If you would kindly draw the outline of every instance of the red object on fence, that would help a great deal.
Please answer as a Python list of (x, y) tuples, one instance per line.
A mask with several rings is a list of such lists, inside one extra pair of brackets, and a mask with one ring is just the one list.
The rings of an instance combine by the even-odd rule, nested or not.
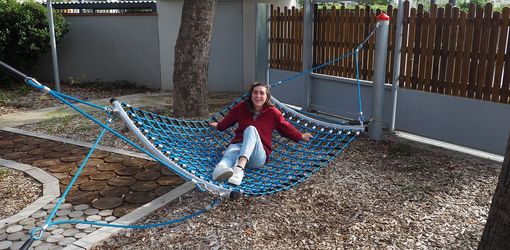
[(387, 14), (383, 12), (383, 13), (380, 14), (376, 17), (377, 21), (389, 21), (390, 19), (390, 18)]

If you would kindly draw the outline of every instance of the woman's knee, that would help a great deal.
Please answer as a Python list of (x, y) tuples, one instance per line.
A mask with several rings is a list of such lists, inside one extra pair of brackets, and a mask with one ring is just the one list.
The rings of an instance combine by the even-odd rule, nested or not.
[(243, 133), (244, 135), (253, 133), (254, 134), (258, 134), (258, 132), (255, 126), (251, 125), (247, 127), (246, 128)]

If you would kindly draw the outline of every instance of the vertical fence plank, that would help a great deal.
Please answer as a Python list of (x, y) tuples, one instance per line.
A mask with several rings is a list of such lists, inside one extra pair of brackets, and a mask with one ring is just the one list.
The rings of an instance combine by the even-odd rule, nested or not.
[(487, 57), (488, 51), (490, 31), (490, 20), (492, 16), (492, 4), (487, 4), (484, 10), (484, 14), (482, 24), (483, 29), (481, 35), (481, 41), (479, 53), (480, 55), (479, 59), (477, 76), (476, 81), (476, 90), (475, 99), (482, 99), (484, 92), (484, 83), (486, 72)]
[[(510, 8), (504, 8), (501, 15), (501, 24), (499, 27), (499, 36), (497, 57), (496, 59), (495, 78), (493, 87), (492, 92), (492, 101), (506, 103), (506, 98), (504, 98), (505, 89), (504, 88), (504, 83), (502, 83), (503, 73), (503, 67), (505, 55), (505, 48), (506, 40), (508, 36), (508, 31), (510, 20)], [(507, 74), (510, 72), (504, 72)], [(506, 53), (510, 53), (510, 51)]]
[(427, 54), (425, 68), (426, 66), (425, 73), (425, 77), (426, 75), (424, 89), (426, 91), (431, 91), (432, 87), (432, 64), (434, 56), (433, 53), (434, 44), (436, 33), (435, 31), (436, 29), (437, 5), (433, 4), (431, 7), (430, 14), (430, 22), (428, 35), (427, 48), (426, 52)]
[(435, 93), (439, 92), (439, 76), (441, 53), (441, 49), (442, 33), (444, 25), (444, 8), (438, 8), (437, 15), (435, 34), (435, 38), (433, 52), (434, 59), (433, 60), (432, 71), (431, 92)]
[(476, 90), (476, 82), (477, 78), (476, 78), (478, 70), (478, 66), (480, 55), (480, 48), (482, 27), (483, 15), (483, 10), (477, 7), (476, 13), (476, 17), (474, 20), (474, 24), (473, 43), (471, 53), (471, 57), (469, 77), (468, 92), (467, 98), (474, 98)]
[[(418, 82), (417, 89), (420, 90), (424, 90), (424, 84), (426, 77), (429, 77), (425, 75), (426, 67), (426, 62), (428, 55), (428, 42), (427, 44), (429, 34), (430, 18), (430, 14), (429, 12), (425, 12), (424, 14), (423, 12), (423, 18), (421, 32), (421, 43), (420, 56), (419, 65)], [(423, 11), (423, 4), (421, 8)]]
[(493, 85), (499, 87), (499, 83), (494, 82), (494, 75), (496, 63), (496, 58), (497, 46), (499, 30), (499, 25), (501, 20), (500, 13), (497, 12), (492, 15), (490, 29), (490, 35), (488, 48), (487, 55), (486, 72), (484, 82), (484, 89), (483, 100), (491, 100), (491, 95), (493, 91)]
[(409, 32), (407, 38), (406, 54), (407, 62), (406, 60), (405, 82), (405, 87), (408, 88), (413, 88), (413, 85), (411, 80), (413, 65), (413, 52), (415, 44), (416, 22), (416, 17), (417, 13), (415, 8), (410, 9), (409, 23), (408, 21), (409, 27)]
[(423, 11), (424, 13), (423, 5), (419, 5), (418, 8), (416, 15), (415, 28), (413, 55), (412, 67), (411, 86), (412, 89), (417, 89), (418, 85), (419, 64), (422, 51), (421, 44), (421, 37), (423, 33), (422, 29), (423, 27)]
[(473, 55), (472, 50), (473, 52), (474, 32), (475, 28), (476, 10), (476, 5), (472, 4), (469, 9), (469, 11), (467, 15), (465, 43), (463, 57), (463, 74), (461, 74), (460, 91), (459, 96), (468, 97), (469, 93), (470, 86), (470, 76), (473, 70), (471, 67), (471, 62), (472, 64), (471, 58)]
[(318, 50), (319, 44), (318, 46), (319, 38), (319, 32), (318, 28), (319, 18), (319, 13), (317, 4), (314, 4), (313, 7), (314, 14), (313, 23), (313, 36), (312, 34), (313, 40), (313, 54), (312, 59), (313, 57), (312, 67), (315, 67), (317, 64), (318, 60), (319, 48)]
[(460, 12), (458, 24), (458, 33), (457, 46), (455, 50), (456, 53), (455, 58), (453, 81), (452, 95), (459, 96), (460, 94), (459, 92), (461, 88), (461, 74), (466, 75), (465, 67), (469, 67), (469, 64), (463, 64), (463, 58), (465, 53), (465, 48), (464, 46), (466, 42), (466, 22), (467, 14), (464, 12)]
[[(321, 63), (325, 63), (333, 59), (333, 54), (331, 53), (332, 45), (331, 43), (332, 39), (333, 22), (332, 21), (332, 9), (328, 9), (326, 13), (326, 18), (324, 23), (325, 27), (325, 60)], [(325, 68), (325, 73), (329, 75), (332, 75), (332, 69), (331, 65), (327, 65)]]
[(409, 11), (410, 7), (410, 3), (406, 0), (403, 5), (404, 10), (403, 13), (403, 21), (402, 34), (402, 38), (401, 61), (400, 77), (398, 78), (400, 79), (399, 84), (400, 87), (407, 87), (407, 83), (405, 81), (406, 64), (407, 52), (407, 47), (411, 45), (408, 44), (408, 31), (410, 19), (410, 15)]
[(441, 35), (441, 42), (439, 52), (440, 58), (439, 67), (439, 71), (437, 80), (438, 92), (444, 94), (446, 90), (446, 73), (449, 69), (447, 67), (448, 51), (449, 43), (450, 43), (449, 39), (449, 35), (452, 19), (451, 21), (452, 11), (451, 4), (447, 4), (444, 10), (444, 16)]
[[(505, 62), (503, 80), (501, 90), (502, 94), (500, 100), (501, 103), (510, 103), (510, 51), (510, 34), (508, 34), (506, 38), (507, 40), (507, 51), (505, 55)], [(508, 7), (504, 9), (503, 13), (507, 13), (504, 15), (508, 16), (509, 8), (508, 10)], [(508, 27), (504, 27), (502, 28), (507, 29), (510, 27), (506, 26)]]
[(445, 94), (451, 95), (453, 91), (453, 87), (454, 83), (453, 84), (454, 67), (456, 51), (458, 29), (459, 23), (458, 25), (459, 19), (459, 9), (456, 7), (453, 8), (451, 6), (451, 24), (449, 29), (449, 33), (446, 33), (445, 36), (448, 36), (447, 58), (446, 72), (445, 85)]
[[(370, 37), (368, 41), (367, 42), (367, 68), (367, 76), (366, 80), (371, 81), (373, 80), (373, 75), (374, 67), (373, 69), (374, 59), (374, 49), (375, 51), (374, 37)], [(369, 17), (368, 18), (369, 24), (368, 22), (368, 26), (367, 37), (371, 31), (374, 29), (376, 24), (375, 21), (375, 16), (372, 9), (371, 9), (367, 5), (368, 13)]]

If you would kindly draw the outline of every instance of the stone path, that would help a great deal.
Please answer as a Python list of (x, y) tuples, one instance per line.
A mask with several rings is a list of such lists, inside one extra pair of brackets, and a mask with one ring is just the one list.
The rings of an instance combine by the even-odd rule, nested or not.
[[(53, 221), (66, 220), (81, 220), (103, 222), (112, 222), (151, 201), (165, 194), (183, 184), (184, 180), (158, 163), (144, 159), (124, 155), (101, 150), (96, 150), (68, 194), (65, 201), (59, 208)], [(38, 138), (0, 130), (0, 158), (19, 162), (37, 167), (48, 172), (58, 179), (62, 194), (73, 176), (77, 174), (78, 168), (89, 149), (84, 147), (69, 144), (61, 142)], [(29, 236), (28, 232), (36, 226), (42, 226), (59, 199), (55, 199), (26, 218), (13, 224), (5, 225), (0, 228), (0, 249), (18, 249)], [(64, 224), (53, 226), (47, 229), (41, 240), (33, 242), (32, 249), (56, 249), (63, 248), (97, 230), (97, 227), (84, 224)]]

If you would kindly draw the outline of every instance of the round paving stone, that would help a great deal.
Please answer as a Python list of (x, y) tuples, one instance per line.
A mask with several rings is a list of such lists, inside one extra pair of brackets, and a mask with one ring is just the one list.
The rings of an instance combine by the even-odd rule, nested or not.
[(7, 240), (11, 241), (15, 241), (20, 240), (25, 236), (26, 236), (26, 234), (20, 231), (21, 232), (15, 232), (17, 233), (10, 234), (7, 236)]
[(114, 210), (108, 209), (104, 210), (99, 211), (98, 215), (103, 216), (101, 217), (108, 216), (112, 215), (113, 211)]
[(155, 182), (151, 181), (139, 181), (137, 182), (131, 186), (129, 187), (134, 191), (141, 192), (145, 192), (155, 190), (158, 186), (159, 185)]
[(24, 226), (25, 225), (35, 225), (35, 219), (33, 218), (26, 218), (18, 222), (19, 224)]
[(123, 168), (123, 167), (122, 163), (105, 163), (98, 166), (97, 167), (98, 170), (103, 171), (114, 171)]
[(108, 186), (99, 192), (99, 194), (103, 197), (121, 197), (126, 194), (130, 192), (130, 190), (129, 188), (125, 186), (113, 187)]
[(121, 207), (115, 208), (113, 212), (113, 215), (119, 218), (129, 213), (139, 207), (139, 205), (135, 204), (124, 203)]
[(113, 186), (129, 186), (135, 183), (136, 181), (137, 180), (132, 177), (128, 176), (123, 176), (119, 177), (116, 177), (109, 180), (107, 181), (108, 185)]
[(48, 167), (48, 171), (49, 171), (52, 173), (62, 173), (67, 172), (76, 167), (77, 166), (73, 163), (62, 163)]
[(82, 211), (74, 211), (72, 212), (68, 215), (69, 217), (75, 219), (73, 218), (78, 218), (84, 215), (84, 212)]
[(7, 154), (2, 157), (3, 158), (10, 160), (12, 160), (23, 159), (28, 158), (29, 155), (27, 153), (23, 152), (12, 152), (14, 153)]
[(105, 162), (112, 163), (121, 163), (128, 158), (126, 156), (115, 154), (112, 155), (108, 156), (103, 159)]
[(106, 222), (111, 222), (116, 220), (118, 218), (114, 216), (109, 216), (104, 219)]
[(161, 163), (155, 162), (149, 162), (143, 166), (144, 169), (148, 171), (154, 170), (156, 171), (160, 171), (165, 167), (160, 164)]
[(74, 210), (81, 211), (85, 210), (89, 208), (90, 208), (90, 206), (86, 204), (82, 204), (74, 206)]
[(158, 187), (155, 191), (155, 193), (157, 196), (161, 196), (169, 192), (175, 188), (174, 186), (162, 186)]
[(166, 167), (165, 168), (161, 170), (162, 174), (162, 175), (167, 176), (179, 176), (171, 170)]
[(57, 216), (66, 216), (70, 214), (72, 212), (69, 210), (58, 210), (56, 213)]
[(89, 224), (77, 224), (76, 223), (75, 228), (81, 230), (86, 229), (92, 226)]
[(60, 228), (54, 230), (50, 233), (53, 235), (62, 235), (65, 230), (66, 229)]
[(85, 209), (84, 214), (88, 216), (91, 215), (96, 215), (100, 212), (99, 211), (98, 209), (91, 208), (86, 210)]
[(101, 198), (97, 200), (95, 200), (92, 204), (92, 206), (98, 209), (112, 209), (121, 206), (123, 201), (122, 200), (121, 198), (117, 197), (104, 197), (106, 198)]
[(55, 147), (52, 149), (57, 152), (65, 152), (69, 150), (69, 146), (67, 145), (63, 145)]
[(13, 225), (8, 227), (7, 227), (5, 231), (6, 233), (10, 234), (18, 232), (22, 230), (23, 226), (19, 225)]
[(110, 155), (110, 153), (106, 151), (95, 151), (91, 156), (91, 158), (96, 158), (101, 159), (99, 158), (104, 158)]
[(8, 140), (0, 140), (0, 148), (5, 149), (10, 148), (14, 148), (16, 147), (15, 144)]
[[(100, 221), (96, 221), (96, 223), (105, 224), (107, 224), (107, 222), (102, 220), (98, 220)], [(99, 228), (104, 226), (98, 225), (91, 225), (94, 227)]]
[(66, 196), (66, 201), (72, 204), (80, 204), (91, 203), (94, 199), (98, 198), (98, 194), (94, 192), (77, 191), (77, 192), (70, 195), (69, 194), (67, 198)]
[(74, 163), (80, 161), (84, 159), (84, 155), (80, 154), (79, 155), (75, 154), (72, 154), (74, 155), (63, 157), (62, 157), (59, 159), (63, 162)]
[(52, 235), (47, 238), (49, 239), (46, 239), (46, 242), (51, 243), (56, 243), (64, 239), (64, 236), (62, 235)]
[[(85, 165), (85, 167), (94, 167), (104, 163), (105, 162), (101, 159), (90, 158)], [(81, 165), (83, 161), (81, 161), (77, 163), (78, 166), (82, 166)]]
[(138, 167), (127, 167), (123, 168), (116, 170), (115, 171), (116, 174), (122, 176), (130, 176), (135, 175), (140, 172), (142, 171), (142, 169)]
[(69, 210), (73, 208), (73, 205), (69, 203), (62, 203), (59, 208), (60, 209), (62, 209)]
[(41, 160), (38, 160), (33, 162), (32, 165), (36, 166), (37, 167), (48, 167), (61, 164), (62, 162), (58, 159), (45, 159)]
[(86, 221), (95, 222), (101, 220), (101, 216), (97, 215), (91, 215), (86, 217)]
[[(89, 176), (91, 174), (96, 172), (97, 171), (94, 167), (90, 167), (88, 166), (89, 167), (84, 167), (80, 173), (80, 176)], [(74, 176), (77, 172), (79, 168), (78, 167), (71, 169), (69, 173), (71, 174), (70, 175)]]
[(82, 230), (86, 233), (91, 233), (97, 230), (98, 229), (89, 225), (91, 227), (89, 227)]
[(55, 247), (55, 245), (50, 243), (44, 242), (40, 244), (33, 249), (36, 250), (43, 250), (54, 249)]
[(77, 240), (73, 237), (67, 237), (63, 239), (58, 242), (58, 245), (62, 246), (66, 246), (71, 244)]
[(147, 163), (148, 161), (143, 159), (137, 158), (130, 158), (123, 161), (123, 164), (127, 167), (140, 167)]
[(1, 149), (0, 147), (0, 155), (4, 155), (9, 154), (15, 151), (13, 150), (15, 149)]
[(74, 149), (73, 147), (70, 151), (71, 153), (76, 154), (80, 154), (84, 155), (88, 153), (89, 151), (89, 149), (88, 148), (76, 147)]
[(19, 147), (18, 148), (17, 146), (16, 151), (20, 152), (24, 152), (32, 150), (38, 147), (37, 145), (24, 145)]
[(8, 234), (3, 233), (1, 234), (0, 235), (0, 241), (2, 241), (6, 239), (8, 235)]
[(59, 228), (58, 225), (51, 225), (53, 226), (49, 226), (46, 230), (48, 232), (53, 232), (51, 231), (55, 230)]
[(21, 248), (24, 243), (25, 242), (19, 241), (15, 242), (13, 242), (9, 249), (13, 250), (17, 250)]
[(88, 235), (89, 234), (81, 232), (76, 234), (75, 233), (74, 238), (79, 239), (80, 239)]
[[(89, 179), (87, 176), (79, 176), (75, 181), (74, 185), (79, 185), (90, 180)], [(71, 181), (73, 177), (67, 177), (60, 180), (60, 184), (67, 186)]]
[[(33, 162), (37, 160), (43, 159), (43, 157), (31, 157), (29, 158), (19, 159), (18, 161), (25, 164), (32, 165)], [(44, 169), (46, 168), (41, 168)]]
[(64, 236), (67, 237), (75, 237), (73, 236), (80, 232), (79, 230), (75, 228), (70, 228), (72, 229), (66, 229), (63, 233)]
[(30, 151), (28, 151), (28, 154), (33, 156), (42, 155), (47, 155), (51, 154), (51, 151), (53, 151), (49, 148), (38, 148), (34, 149)]
[(102, 181), (94, 181), (90, 180), (88, 181), (83, 183), (79, 185), (79, 189), (83, 191), (98, 191), (106, 187), (106, 182)]
[(10, 241), (0, 241), (0, 249), (9, 249), (12, 244), (12, 242)]
[(104, 180), (108, 180), (114, 177), (116, 177), (116, 174), (112, 172), (98, 172), (94, 173), (89, 176), (91, 180), (95, 180), (97, 181)]
[(137, 173), (134, 177), (138, 180), (143, 181), (151, 181), (156, 179), (160, 177), (162, 172), (154, 170), (149, 170), (151, 171), (145, 171)]
[(143, 204), (148, 202), (152, 200), (156, 197), (154, 193), (146, 192), (134, 192), (126, 195), (125, 200), (126, 201), (130, 203), (134, 203)]
[(163, 176), (158, 179), (157, 182), (159, 185), (168, 186), (177, 186), (182, 184), (186, 182), (180, 177), (176, 176)]

